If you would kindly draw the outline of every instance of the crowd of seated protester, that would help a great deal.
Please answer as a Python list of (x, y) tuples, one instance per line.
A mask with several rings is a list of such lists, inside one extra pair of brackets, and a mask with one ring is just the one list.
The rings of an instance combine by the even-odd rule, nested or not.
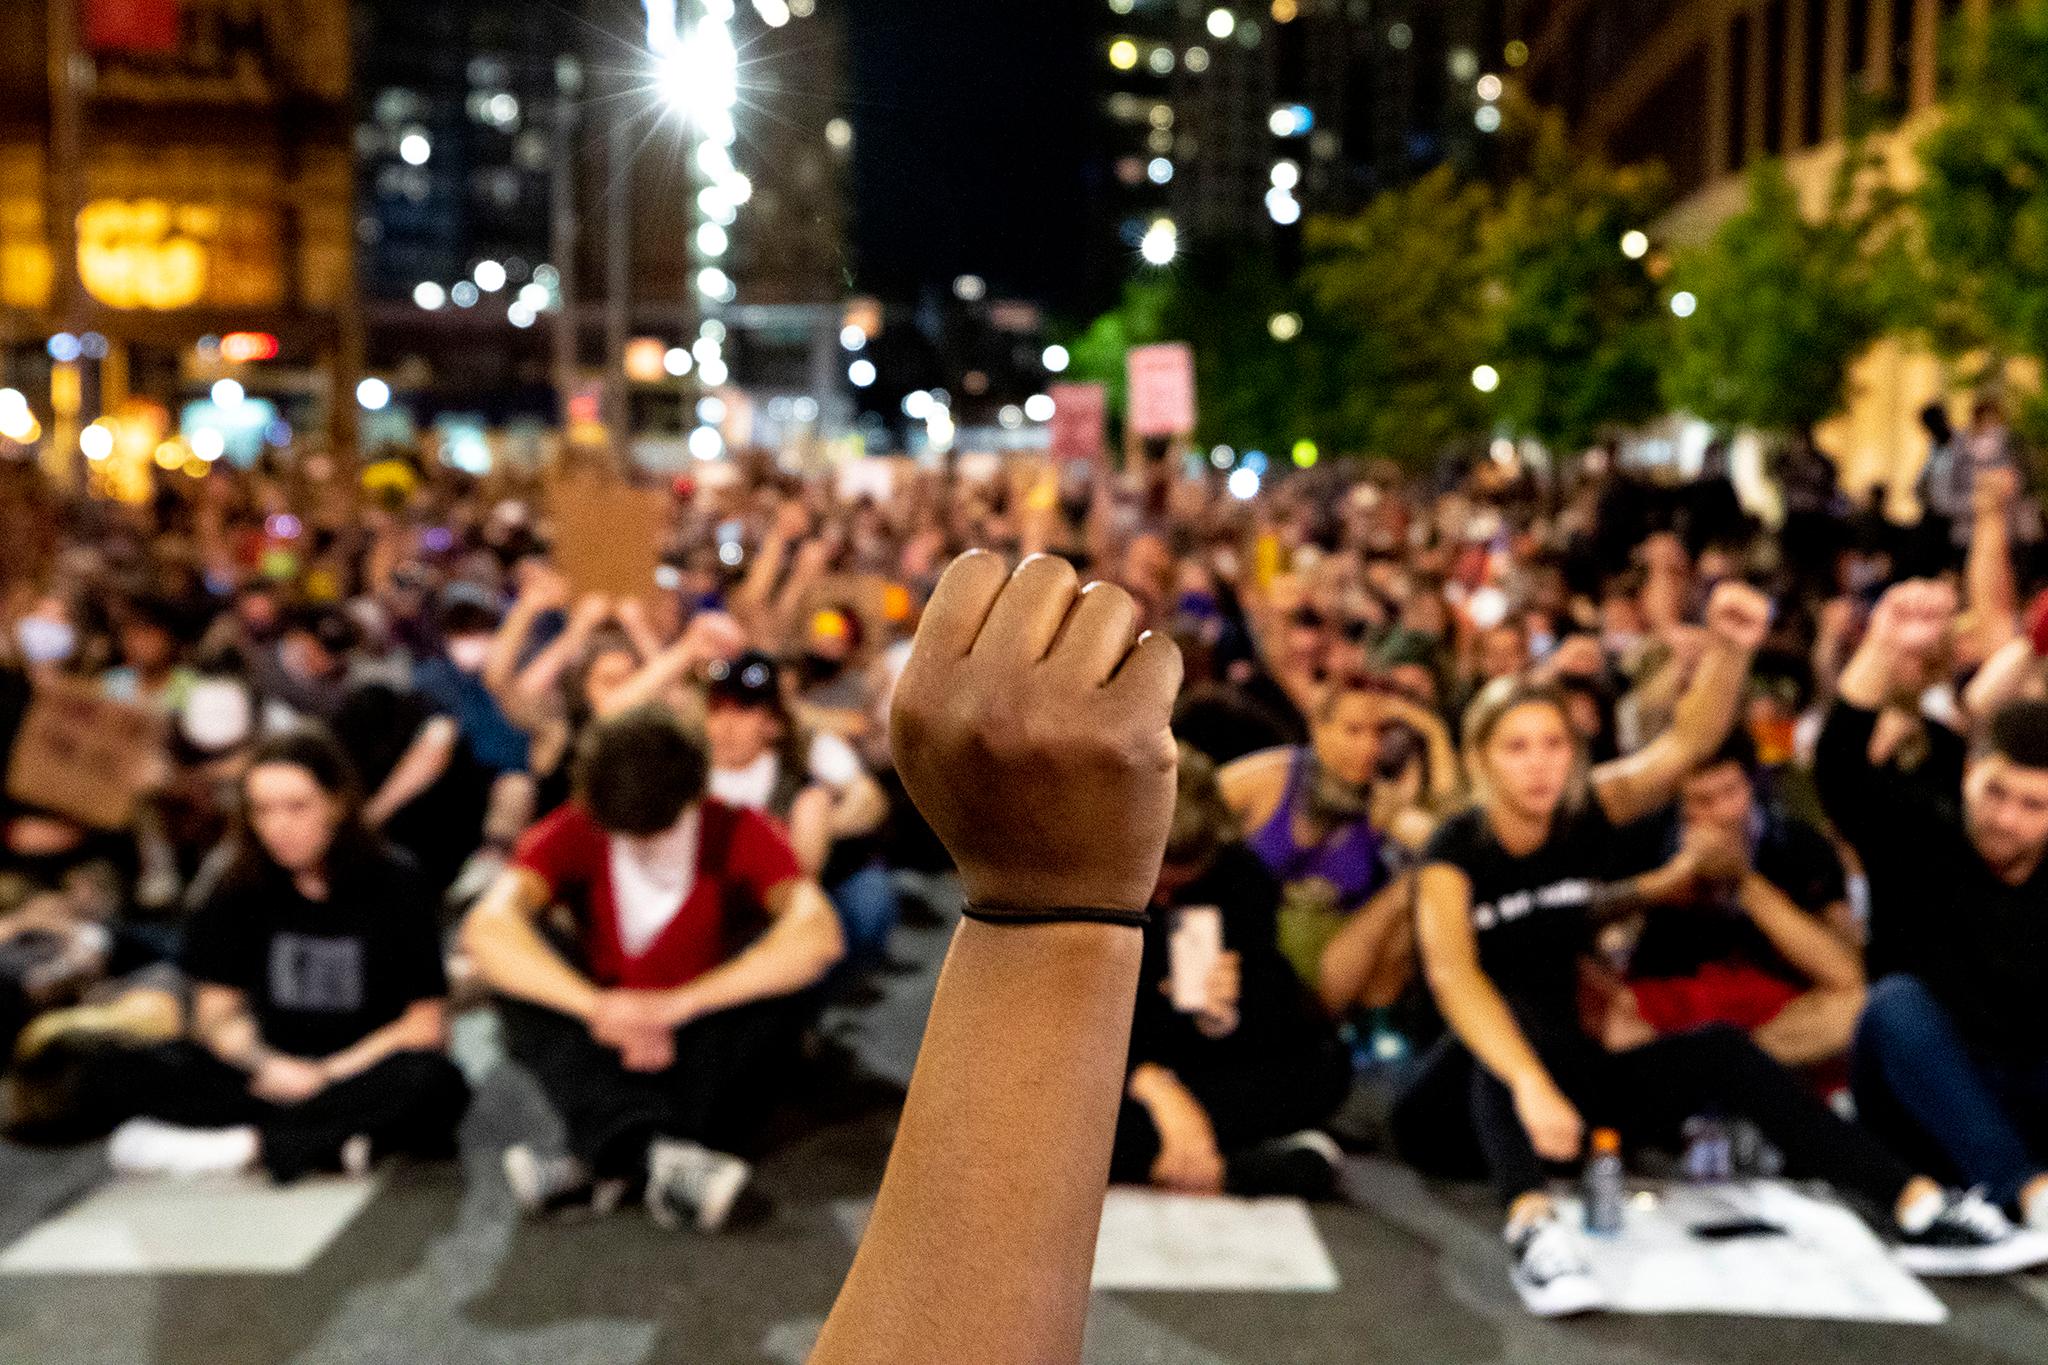
[[(280, 1181), (452, 1153), (471, 1085), (448, 1055), (452, 1018), (482, 1008), (567, 1135), (514, 1142), (498, 1164), (529, 1214), (639, 1205), (660, 1225), (719, 1230), (759, 1199), (752, 1179), (778, 1107), (812, 1100), (802, 1060), (834, 1006), (857, 1005), (946, 868), (893, 768), (888, 705), (924, 600), (956, 551), (1058, 555), (1129, 590), (1143, 621), (1182, 646), (1179, 795), (1146, 938), (1111, 1176), (1181, 1193), (1343, 1197), (1341, 1141), (1495, 1186), (1516, 1287), (1537, 1313), (1599, 1308), (1585, 1255), (1551, 1193), (1609, 1127), (1631, 1157), (1680, 1148), (1692, 1119), (1747, 1123), (1778, 1170), (1828, 1181), (1922, 1274), (2001, 1273), (2048, 1259), (2048, 574), (2013, 470), (1937, 474), (1927, 524), (1903, 527), (1805, 470), (1797, 543), (1749, 513), (1715, 469), (1684, 481), (1592, 458), (1541, 476), (1488, 461), (1427, 483), (1364, 461), (1302, 473), (1241, 501), (1206, 472), (1066, 470), (1038, 497), (1021, 481), (892, 464), (890, 497), (853, 496), (750, 455), (670, 486), (654, 574), (637, 595), (574, 583), (538, 478), (465, 476), (389, 453), (358, 488), (324, 486), (285, 456), (166, 489), (141, 506), (57, 495), (27, 466), (0, 472), (55, 532), (0, 579), (0, 1024), (8, 1131), (41, 1142), (107, 1137), (125, 1171), (259, 1170)], [(78, 694), (150, 738), (124, 771), (119, 817), (59, 771), (40, 725)]]

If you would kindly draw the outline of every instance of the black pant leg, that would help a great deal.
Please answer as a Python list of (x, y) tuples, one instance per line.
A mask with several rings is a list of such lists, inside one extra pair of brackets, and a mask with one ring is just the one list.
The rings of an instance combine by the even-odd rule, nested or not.
[(1798, 1077), (1763, 1053), (1744, 1032), (1727, 1025), (1714, 1025), (1657, 1041), (1616, 1056), (1614, 1097), (1641, 1136), (1669, 1140), (1690, 1115), (1713, 1112), (1750, 1119), (1785, 1154), (1790, 1173), (1827, 1180), (1839, 1190), (1863, 1196), (1889, 1210), (1911, 1178), (1911, 1172), (1873, 1137), (1837, 1116)]
[(795, 1072), (802, 1029), (813, 1011), (807, 995), (754, 1002), (695, 1020), (677, 1032), (675, 1063), (660, 1075), (664, 1101), (656, 1126), (662, 1134), (694, 1141), (719, 1151), (752, 1156), (775, 1104), (783, 1097)]
[(249, 1093), (247, 1074), (223, 1062), (199, 1044), (181, 1041), (140, 1048), (111, 1049), (89, 1062), (89, 1075), (80, 1083), (94, 1111), (116, 1122), (141, 1115), (183, 1127), (221, 1128), (264, 1123), (276, 1112), (273, 1106)]
[(1346, 1095), (1350, 1078), (1349, 1056), (1333, 1034), (1327, 1037), (1293, 1039), (1276, 1046), (1221, 1050), (1213, 1060), (1195, 1054), (1173, 1069), (1207, 1112), (1220, 1148), (1226, 1155), (1264, 1141), (1314, 1127), (1329, 1118)]
[(1477, 1066), (1467, 1049), (1454, 1035), (1445, 1034), (1424, 1054), (1396, 1092), (1387, 1120), (1387, 1133), (1394, 1154), (1426, 1175), (1451, 1179), (1476, 1179), (1485, 1175), (1485, 1158), (1476, 1139), (1472, 1115), (1473, 1074)]
[(617, 1053), (593, 1040), (581, 1021), (523, 1001), (499, 1000), (508, 1054), (532, 1074), (567, 1129), (569, 1150), (601, 1175), (634, 1178), (643, 1173), (647, 1142), (659, 1131), (669, 1109), (663, 1082), (668, 1073), (652, 1074), (626, 1071)]
[[(1611, 1123), (1614, 1082), (1609, 1059), (1580, 1029), (1575, 1019), (1554, 1018), (1509, 1000), (1508, 1005), (1523, 1034), (1555, 1085), (1576, 1107), (1589, 1128)], [(1505, 1205), (1545, 1187), (1546, 1171), (1516, 1111), (1511, 1090), (1475, 1059), (1472, 1068), (1471, 1113), (1478, 1141), (1497, 1195)]]
[(1147, 1184), (1161, 1148), (1160, 1135), (1148, 1109), (1142, 1104), (1126, 1096), (1120, 1106), (1112, 1149), (1109, 1178), (1112, 1183)]
[(281, 1107), (262, 1127), (264, 1164), (274, 1177), (283, 1182), (313, 1171), (337, 1169), (342, 1146), (353, 1136), (368, 1136), (374, 1154), (406, 1153), (437, 1158), (453, 1154), (455, 1129), (468, 1105), (469, 1087), (451, 1060), (439, 1052), (404, 1051), (387, 1057), (359, 1075), (337, 1083), (301, 1104)]

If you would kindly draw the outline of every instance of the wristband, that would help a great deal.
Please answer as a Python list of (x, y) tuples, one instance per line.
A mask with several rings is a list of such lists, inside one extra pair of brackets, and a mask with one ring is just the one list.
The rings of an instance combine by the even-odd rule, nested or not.
[(966, 903), (962, 912), (966, 918), (989, 924), (1039, 924), (1073, 922), (1109, 923), (1141, 928), (1151, 922), (1149, 911), (1142, 908), (1136, 910), (1104, 907), (1034, 907), (1012, 906), (994, 902)]

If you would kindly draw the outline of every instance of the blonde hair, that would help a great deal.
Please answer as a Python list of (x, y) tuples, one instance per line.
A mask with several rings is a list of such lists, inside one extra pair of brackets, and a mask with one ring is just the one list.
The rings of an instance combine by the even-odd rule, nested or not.
[(1476, 799), (1483, 803), (1488, 793), (1483, 758), (1484, 750), (1507, 715), (1525, 705), (1546, 705), (1556, 712), (1574, 746), (1573, 772), (1565, 793), (1564, 808), (1573, 808), (1583, 801), (1588, 791), (1590, 766), (1586, 744), (1572, 724), (1568, 693), (1556, 684), (1521, 675), (1493, 679), (1481, 689), (1466, 709), (1461, 728), (1461, 745), (1468, 776)]

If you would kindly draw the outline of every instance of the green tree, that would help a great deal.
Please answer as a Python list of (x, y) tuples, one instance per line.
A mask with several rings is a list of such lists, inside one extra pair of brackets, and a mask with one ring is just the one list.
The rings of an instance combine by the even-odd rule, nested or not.
[(1485, 279), (1480, 230), (1491, 198), (1486, 187), (1462, 182), (1450, 168), (1440, 168), (1403, 188), (1382, 193), (1354, 216), (1310, 221), (1304, 237), (1309, 257), (1301, 278), (1316, 313), (1318, 366), (1309, 375), (1316, 431), (1335, 450), (1392, 457), (1410, 464), (1425, 464), (1454, 442), (1489, 427), (1489, 405), (1471, 384), (1472, 371), (1483, 359), (1490, 322), (1482, 306)]
[[(1317, 435), (1310, 398), (1316, 387), (1307, 377), (1317, 366), (1318, 344), (1297, 287), (1262, 249), (1213, 247), (1189, 252), (1171, 266), (1127, 283), (1118, 307), (1100, 316), (1070, 342), (1069, 378), (1105, 384), (1112, 413), (1120, 419), (1125, 403), (1125, 356), (1132, 347), (1166, 341), (1187, 342), (1195, 353), (1199, 441), (1282, 450), (1296, 440)], [(1276, 315), (1291, 314), (1302, 321), (1302, 331), (1282, 339), (1271, 326)]]
[(1925, 175), (1915, 197), (1931, 274), (1931, 304), (1926, 319), (1938, 350), (1954, 355), (1982, 348), (1996, 360), (2016, 353), (2048, 358), (2048, 0), (2021, 0), (1998, 8), (1980, 34), (1965, 24), (1954, 33), (1951, 48), (1955, 76), (1942, 119), (1919, 145)]
[(1509, 185), (1481, 230), (1487, 276), (1485, 352), (1501, 376), (1493, 408), (1510, 431), (1537, 439), (1563, 454), (1590, 445), (1606, 428), (1644, 423), (1662, 413), (1658, 379), (1671, 319), (1641, 258), (1632, 259), (1621, 250), (1623, 235), (1647, 227), (1668, 203), (1667, 178), (1655, 165), (1615, 167), (1571, 149), (1556, 119), (1543, 119), (1531, 149), (1527, 173)]
[(1782, 163), (1762, 161), (1749, 172), (1749, 202), (1702, 246), (1679, 255), (1670, 282), (1673, 300), (1683, 292), (1697, 301), (1693, 313), (1677, 321), (1663, 388), (1668, 402), (1718, 426), (1784, 434), (1802, 433), (1846, 406), (1849, 367), (1900, 318), (1907, 276), (1896, 198), (1882, 189), (1877, 172), (1859, 145), (1845, 153), (1821, 214), (1806, 217)]

